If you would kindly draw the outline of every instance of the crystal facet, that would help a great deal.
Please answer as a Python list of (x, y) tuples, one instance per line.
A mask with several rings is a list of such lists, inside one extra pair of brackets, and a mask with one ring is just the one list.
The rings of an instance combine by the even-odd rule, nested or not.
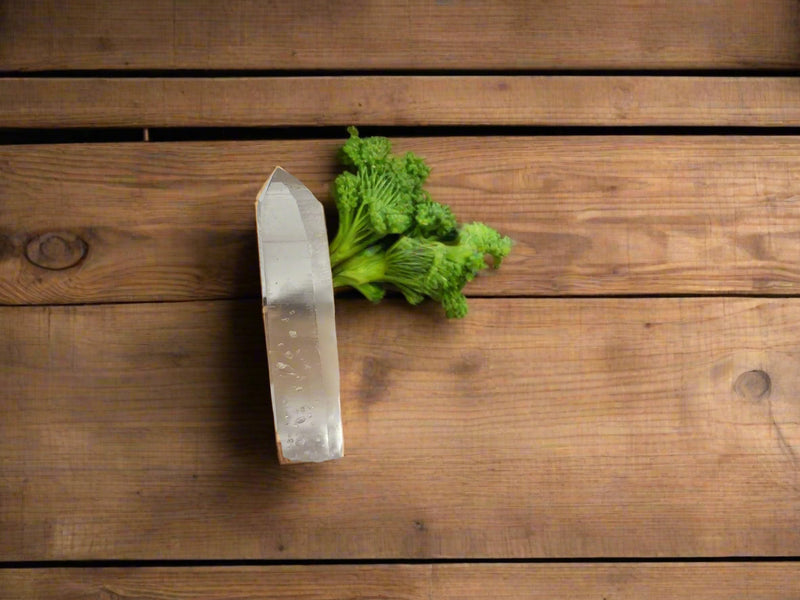
[(281, 462), (318, 462), (343, 457), (343, 439), (339, 395), (339, 374), (332, 279), (323, 207), (303, 183), (278, 166), (260, 192), (256, 205), (261, 278), (271, 395)]

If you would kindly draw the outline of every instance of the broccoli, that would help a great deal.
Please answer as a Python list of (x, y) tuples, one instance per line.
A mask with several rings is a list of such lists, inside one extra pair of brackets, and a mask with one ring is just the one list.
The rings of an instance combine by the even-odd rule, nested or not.
[(492, 256), (492, 267), (497, 268), (511, 249), (511, 240), (483, 223), (472, 223), (459, 226), (450, 208), (433, 200), (423, 187), (430, 171), (422, 159), (410, 152), (398, 157), (391, 155), (391, 143), (383, 137), (359, 138), (356, 128), (350, 127), (350, 137), (341, 150), (340, 159), (349, 169), (334, 180), (333, 195), (339, 215), (339, 227), (330, 247), (334, 287), (352, 287), (373, 302), (382, 300), (387, 284), (400, 291), (409, 303), (418, 304), (428, 297), (442, 304), (448, 317), (460, 318), (467, 314), (466, 300), (462, 288), (487, 266), (485, 255)]

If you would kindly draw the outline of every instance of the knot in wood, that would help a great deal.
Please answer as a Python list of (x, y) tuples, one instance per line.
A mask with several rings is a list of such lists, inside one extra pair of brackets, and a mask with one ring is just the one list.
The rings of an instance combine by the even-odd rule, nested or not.
[(771, 380), (768, 374), (762, 370), (752, 370), (740, 374), (734, 385), (734, 389), (738, 395), (745, 399), (753, 401), (758, 401), (769, 396), (771, 389)]
[(76, 266), (85, 256), (88, 250), (88, 244), (79, 236), (70, 232), (49, 232), (37, 236), (28, 242), (25, 254), (28, 261), (41, 268), (52, 270), (62, 270)]

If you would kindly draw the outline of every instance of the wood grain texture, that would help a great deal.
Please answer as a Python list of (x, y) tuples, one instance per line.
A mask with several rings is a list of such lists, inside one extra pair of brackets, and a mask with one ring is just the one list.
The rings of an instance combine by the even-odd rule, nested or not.
[[(434, 197), (451, 205), (461, 221), (482, 220), (511, 236), (517, 244), (501, 270), (484, 274), (466, 288), (473, 295), (578, 295), (582, 294), (701, 293), (794, 294), (800, 292), (800, 211), (800, 137), (599, 136), (595, 137), (509, 137), (397, 139), (396, 150), (413, 150), (426, 157), (433, 168), (429, 188)], [(259, 188), (275, 165), (282, 164), (328, 203), (328, 188), (337, 171), (335, 153), (340, 141), (299, 141), (23, 146), (0, 148), (0, 303), (17, 304), (203, 299), (259, 295), (253, 202)], [(73, 267), (52, 269), (30, 260), (42, 239), (49, 245), (35, 256), (55, 252), (45, 265), (65, 265), (77, 260)]]
[(325, 76), (321, 77), (127, 78), (0, 78), (0, 127), (176, 127), (199, 126), (305, 126), (362, 124), (419, 126), (435, 125), (706, 126), (795, 126), (800, 124), (800, 79), (784, 77), (736, 77), (556, 76)]
[[(800, 548), (800, 405), (796, 402), (800, 381), (800, 299), (473, 299), (468, 319), (447, 322), (435, 307), (342, 300), (337, 304), (346, 458), (330, 463), (280, 466), (276, 462), (259, 302), (231, 301), (0, 309), (0, 388), (4, 393), (0, 411), (0, 560), (237, 558), (306, 559), (387, 558), (753, 556), (797, 555)], [(769, 377), (767, 394), (740, 383), (741, 376), (757, 369)]]
[(29, 569), (0, 571), (0, 600), (96, 598), (166, 600), (189, 598), (196, 600), (254, 600), (312, 598), (316, 600), (368, 600), (376, 598), (396, 600), (483, 600), (490, 597), (500, 600), (594, 600), (607, 597), (616, 600), (675, 600), (730, 600), (734, 598), (781, 600), (800, 594), (800, 566), (796, 563), (767, 562), (747, 564), (725, 563), (625, 564), (481, 564), (373, 565), (167, 568)]
[(51, 0), (8, 0), (0, 8), (0, 70), (95, 69), (590, 69), (602, 68), (647, 69), (797, 68), (800, 64), (800, 40), (797, 35), (800, 7), (792, 0), (763, 0), (759, 2), (674, 0), (667, 3), (654, 0), (568, 0), (555, 3), (544, 0), (526, 0), (459, 2), (413, 0), (401, 3), (390, 0), (264, 3), (237, 0), (223, 3), (210, 1), (164, 3), (153, 0), (97, 2), (82, 0), (65, 4)]

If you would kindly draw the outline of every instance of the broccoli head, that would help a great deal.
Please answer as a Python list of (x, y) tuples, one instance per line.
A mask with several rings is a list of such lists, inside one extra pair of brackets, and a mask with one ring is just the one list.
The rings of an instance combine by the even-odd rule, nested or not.
[(330, 245), (331, 262), (334, 267), (389, 235), (397, 235), (407, 232), (415, 223), (415, 206), (426, 198), (422, 186), (430, 171), (420, 158), (410, 153), (397, 157), (391, 155), (391, 144), (387, 139), (378, 137), (360, 138), (355, 128), (349, 128), (351, 138), (345, 143), (341, 154), (346, 165), (356, 169), (340, 174), (334, 182), (333, 195), (339, 215), (339, 223), (336, 235)]

